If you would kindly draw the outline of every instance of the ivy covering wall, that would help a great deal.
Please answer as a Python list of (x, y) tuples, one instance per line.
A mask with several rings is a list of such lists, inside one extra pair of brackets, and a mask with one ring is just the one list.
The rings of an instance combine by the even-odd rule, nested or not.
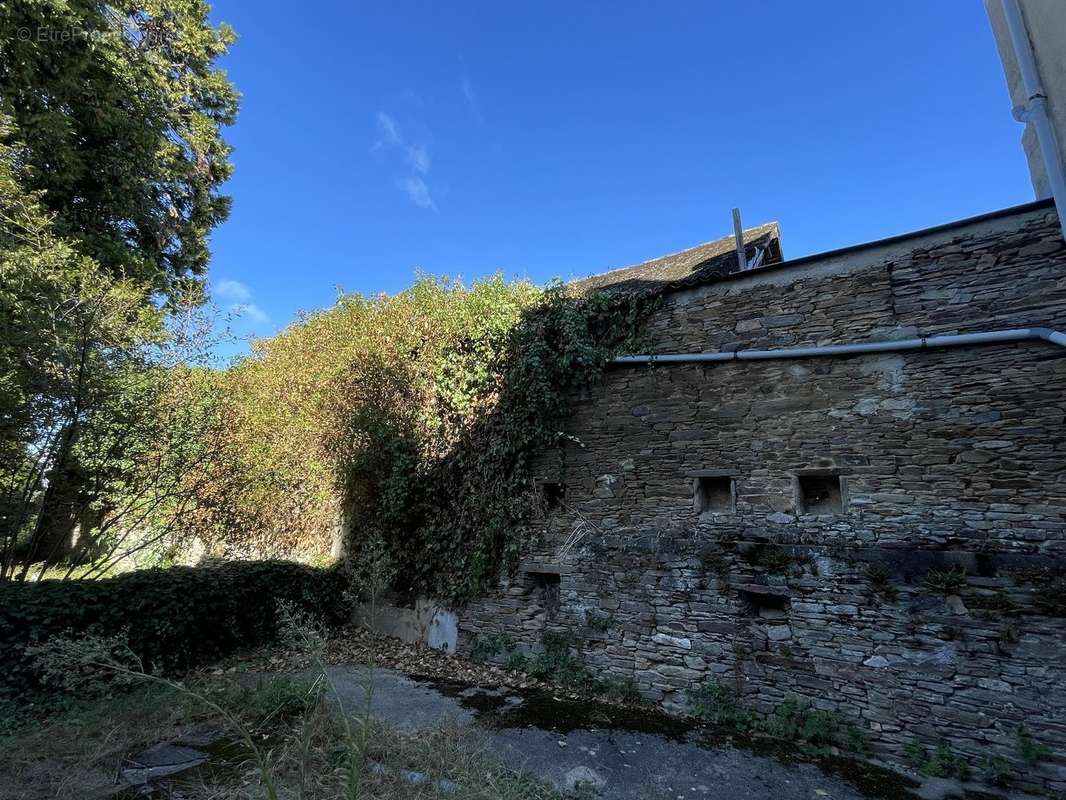
[(569, 392), (596, 379), (612, 355), (637, 347), (642, 323), (655, 302), (651, 297), (604, 293), (576, 298), (561, 283), (543, 289), (523, 281), (507, 282), (499, 276), (469, 285), (426, 277), (396, 296), (344, 295), (333, 308), (306, 316), (275, 337), (255, 342), (255, 353), (218, 378), (224, 382), (227, 457), (241, 478), (205, 487), (190, 525), (228, 555), (302, 554), (324, 558), (340, 535), (346, 559), (396, 588), (460, 601), (476, 594), (513, 562), (521, 548), (521, 522), (535, 508), (530, 461), (538, 451), (560, 445)]

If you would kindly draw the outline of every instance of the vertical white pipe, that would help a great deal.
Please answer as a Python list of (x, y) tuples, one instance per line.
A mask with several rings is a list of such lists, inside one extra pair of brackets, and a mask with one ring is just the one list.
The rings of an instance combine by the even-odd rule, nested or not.
[(1059, 215), (1060, 225), (1066, 238), (1066, 182), (1058, 142), (1048, 114), (1046, 97), (1040, 79), (1028, 32), (1018, 0), (1001, 0), (1004, 14), (1026, 96), (1025, 121), (1032, 123), (1037, 137), (1052, 193)]

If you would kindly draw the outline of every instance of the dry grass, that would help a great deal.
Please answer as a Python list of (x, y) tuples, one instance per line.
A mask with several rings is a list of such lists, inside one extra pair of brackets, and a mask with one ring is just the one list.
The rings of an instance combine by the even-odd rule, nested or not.
[[(309, 697), (306, 682), (280, 678), (251, 687), (242, 687), (239, 675), (197, 676), (187, 684), (238, 716), (267, 758), (279, 800), (390, 800), (446, 797), (455, 800), (555, 800), (561, 797), (540, 783), (505, 767), (493, 756), (484, 733), (468, 726), (449, 725), (417, 736), (403, 735), (377, 723), (367, 723), (365, 747), (353, 753), (352, 739), (318, 694)], [(9, 720), (0, 739), (0, 800), (86, 799), (112, 795), (125, 758), (151, 745), (198, 733), (224, 731), (226, 722), (188, 695), (160, 685), (149, 685), (108, 697), (99, 697), (67, 707), (24, 711), (17, 720)], [(268, 796), (250, 749), (230, 733), (230, 743), (206, 767), (161, 783), (156, 797), (189, 800), (260, 800)], [(355, 779), (350, 770), (354, 757), (357, 765)]]
[(142, 687), (131, 691), (72, 704), (47, 704), (42, 707), (21, 709), (17, 716), (4, 721), (0, 738), (0, 800), (26, 800), (91, 797), (113, 785), (124, 756), (157, 742), (177, 738), (209, 723), (201, 712), (176, 693), (155, 687)]

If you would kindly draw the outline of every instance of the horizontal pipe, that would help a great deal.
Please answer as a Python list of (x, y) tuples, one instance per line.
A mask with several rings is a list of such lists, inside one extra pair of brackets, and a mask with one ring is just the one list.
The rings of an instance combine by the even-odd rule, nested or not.
[(1049, 328), (1036, 327), (950, 335), (946, 335), (896, 340), (884, 340), (845, 344), (760, 350), (745, 350), (680, 354), (658, 354), (621, 356), (611, 360), (611, 364), (620, 366), (638, 364), (665, 363), (688, 363), (788, 359), (854, 355), (872, 353), (904, 351), (1038, 340), (1066, 347), (1066, 334)]

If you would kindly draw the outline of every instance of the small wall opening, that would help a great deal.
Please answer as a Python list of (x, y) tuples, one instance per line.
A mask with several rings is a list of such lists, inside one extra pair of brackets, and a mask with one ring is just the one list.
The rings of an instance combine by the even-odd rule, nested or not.
[(828, 474), (820, 475), (801, 475), (797, 477), (797, 498), (800, 513), (817, 515), (840, 514), (843, 510), (843, 499), (840, 476)]
[(790, 598), (786, 595), (758, 591), (740, 590), (740, 596), (745, 605), (748, 615), (769, 619), (784, 619), (788, 617), (790, 609)]
[(557, 481), (542, 481), (540, 484), (541, 497), (544, 507), (549, 510), (553, 510), (562, 507), (565, 499), (566, 492), (565, 485)]
[(732, 513), (735, 509), (734, 479), (729, 476), (701, 476), (696, 479), (696, 508), (701, 513)]
[(554, 618), (560, 606), (560, 593), (561, 577), (558, 573), (537, 572), (531, 573), (539, 602), (541, 606), (545, 611), (548, 618)]

